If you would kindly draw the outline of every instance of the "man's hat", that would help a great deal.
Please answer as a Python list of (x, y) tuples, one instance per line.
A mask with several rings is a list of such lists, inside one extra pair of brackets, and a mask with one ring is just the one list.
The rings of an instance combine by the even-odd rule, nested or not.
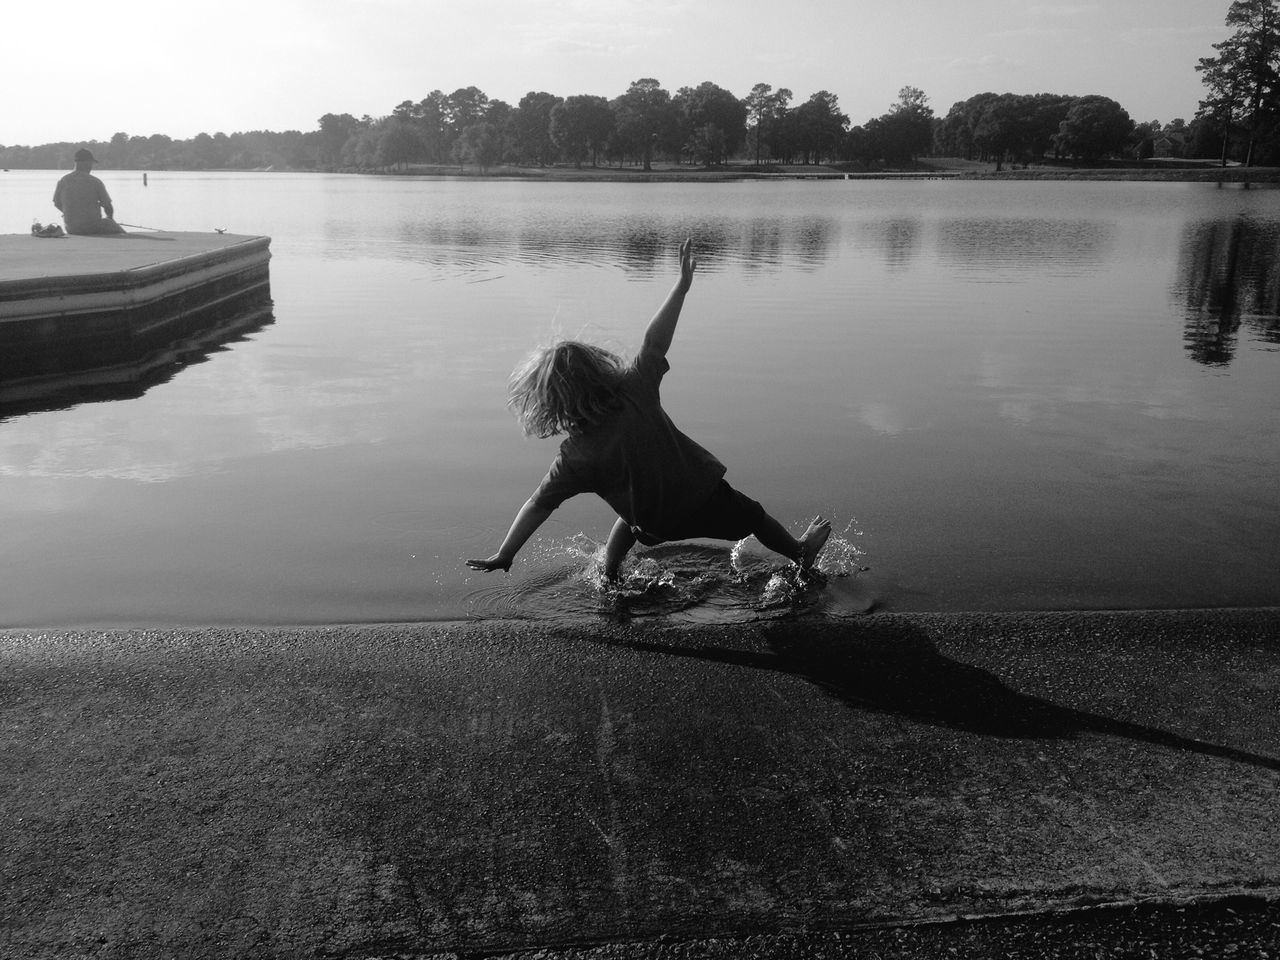
[(92, 153), (87, 149), (82, 148), (74, 154), (74, 160), (78, 162), (87, 161), (96, 163), (96, 159)]

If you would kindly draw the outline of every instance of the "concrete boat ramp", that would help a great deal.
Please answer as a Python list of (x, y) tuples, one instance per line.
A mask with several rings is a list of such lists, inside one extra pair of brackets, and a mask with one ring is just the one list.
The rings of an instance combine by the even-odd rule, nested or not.
[(509, 622), (292, 628), (0, 632), (0, 956), (18, 958), (491, 958), (629, 960), (999, 957), (1278, 957), (1280, 940), (1280, 610), (869, 616), (843, 623), (782, 620), (732, 626)]
[(39, 238), (28, 235), (0, 235), (0, 403), (30, 399), (73, 379), (96, 373), (108, 379), (143, 375), (149, 362), (165, 362), (166, 351), (183, 342), (198, 343), (223, 334), (228, 325), (264, 321), (269, 314), (269, 237), (187, 232), (159, 233), (136, 232), (119, 236), (78, 236)]

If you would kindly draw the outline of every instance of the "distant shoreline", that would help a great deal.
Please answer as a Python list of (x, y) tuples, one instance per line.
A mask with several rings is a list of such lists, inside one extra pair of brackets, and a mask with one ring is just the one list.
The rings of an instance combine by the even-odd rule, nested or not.
[(995, 170), (995, 164), (958, 161), (925, 161), (915, 170), (864, 171), (837, 165), (802, 165), (760, 167), (745, 165), (710, 168), (655, 164), (649, 172), (635, 167), (532, 167), (500, 166), (482, 172), (473, 167), (409, 166), (400, 170), (387, 170), (372, 175), (458, 179), (572, 182), (716, 182), (803, 180), (1014, 180), (1255, 183), (1280, 183), (1280, 168), (1181, 163), (1167, 166), (1145, 166), (1075, 167), (1045, 164)]
[[(497, 166), (482, 172), (473, 166), (409, 165), (399, 169), (367, 170), (325, 170), (213, 168), (199, 171), (141, 170), (137, 173), (304, 173), (490, 181), (598, 182), (642, 183), (653, 182), (683, 182), (698, 183), (803, 180), (868, 180), (1057, 181), (1184, 182), (1243, 184), (1280, 184), (1280, 167), (1221, 166), (1215, 162), (1172, 161), (1167, 165), (1124, 163), (1109, 166), (1079, 167), (1053, 163), (1006, 167), (997, 172), (993, 163), (929, 157), (915, 169), (867, 171), (846, 164), (796, 165), (764, 165), (734, 164), (712, 168), (655, 163), (649, 171), (633, 166)], [(131, 171), (106, 168), (104, 172), (115, 174)]]

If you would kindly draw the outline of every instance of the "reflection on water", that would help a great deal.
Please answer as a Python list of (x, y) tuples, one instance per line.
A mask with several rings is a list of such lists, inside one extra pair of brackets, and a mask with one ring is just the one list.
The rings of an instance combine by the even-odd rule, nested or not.
[[(601, 221), (570, 221), (554, 218), (532, 221), (500, 221), (473, 219), (412, 220), (401, 224), (390, 252), (400, 259), (465, 270), (489, 267), (513, 260), (543, 269), (570, 264), (594, 263), (618, 267), (638, 277), (649, 277), (670, 266), (672, 231), (669, 221), (639, 217)], [(839, 225), (829, 218), (812, 216), (792, 219), (764, 218), (724, 220), (702, 217), (683, 225), (680, 232), (697, 238), (699, 255), (705, 266), (732, 262), (753, 270), (786, 262), (796, 266), (824, 264), (829, 258)], [(327, 235), (337, 244), (330, 255), (357, 258), (369, 255), (370, 245), (345, 226), (331, 225)], [(905, 220), (892, 225), (893, 236), (887, 238), (889, 255), (899, 258), (914, 245), (916, 222)]]
[(269, 295), (253, 298), (259, 305), (242, 302), (233, 310), (201, 317), (199, 332), (186, 336), (137, 339), (135, 355), (129, 360), (86, 370), (75, 367), (63, 373), (49, 372), (57, 367), (46, 364), (43, 376), (16, 380), (0, 380), (0, 420), (39, 411), (63, 409), (77, 404), (138, 398), (151, 389), (169, 381), (184, 369), (202, 363), (244, 341), (273, 321)]
[(487, 269), (513, 260), (544, 270), (589, 263), (618, 267), (638, 278), (649, 278), (670, 267), (672, 236), (696, 236), (703, 269), (718, 270), (730, 264), (748, 274), (775, 268), (810, 269), (827, 266), (840, 257), (847, 233), (862, 247), (878, 253), (890, 268), (905, 267), (921, 255), (983, 274), (991, 280), (1010, 279), (1009, 270), (1022, 271), (1022, 279), (1034, 279), (1040, 272), (1077, 274), (1114, 256), (1119, 226), (1112, 217), (1071, 217), (1066, 210), (1046, 217), (1041, 210), (933, 218), (897, 209), (865, 211), (856, 206), (842, 211), (840, 202), (806, 203), (798, 209), (769, 205), (762, 213), (746, 208), (729, 215), (717, 209), (713, 190), (688, 206), (674, 210), (557, 208), (553, 199), (528, 209), (519, 201), (495, 218), (493, 209), (461, 207), (434, 216), (404, 215), (394, 227), (394, 244), (367, 232), (376, 223), (334, 219), (326, 222), (327, 256), (360, 258), (375, 254), (457, 270)]
[(871, 245), (880, 247), (886, 262), (891, 268), (903, 268), (920, 252), (922, 237), (922, 223), (919, 217), (893, 217), (880, 221), (873, 221), (860, 225), (860, 233)]
[[(1228, 191), (1182, 184), (795, 182), (771, 184), (513, 184), (308, 175), (154, 174), (146, 191), (130, 172), (105, 172), (114, 201), (137, 223), (271, 235), (273, 322), (233, 339), (175, 377), (164, 365), (118, 400), (9, 414), (0, 424), (0, 625), (386, 621), (474, 617), (667, 618), (697, 621), (854, 616), (870, 608), (931, 610), (1280, 604), (1280, 528), (1273, 493), (1280, 462), (1276, 270), (1280, 191)], [(508, 577), (467, 572), (461, 558), (490, 553), (554, 456), (556, 442), (524, 440), (504, 405), (506, 376), (531, 345), (553, 335), (582, 336), (631, 351), (674, 278), (676, 242), (697, 237), (699, 267), (663, 385), (664, 404), (680, 426), (728, 465), (731, 479), (794, 530), (820, 511), (840, 530), (826, 554), (843, 569), (818, 588), (792, 582), (775, 559), (702, 542), (636, 552), (621, 590), (600, 589), (593, 557), (614, 519), (596, 497), (573, 498), (525, 549)], [(53, 172), (11, 174), (0, 202), (13, 222), (45, 212)]]
[(1016, 217), (968, 217), (949, 220), (941, 226), (939, 240), (940, 253), (945, 259), (985, 271), (998, 267), (1038, 268), (1053, 272), (1102, 262), (1110, 253), (1114, 243), (1115, 227), (1108, 221), (1096, 219), (1051, 219)]
[(1198, 362), (1211, 366), (1226, 366), (1236, 355), (1238, 335), (1243, 325), (1264, 342), (1280, 343), (1280, 225), (1273, 220), (1260, 222), (1241, 216), (1228, 220), (1212, 220), (1188, 224), (1183, 238), (1179, 264), (1181, 293), (1186, 307), (1185, 339), (1188, 352)]

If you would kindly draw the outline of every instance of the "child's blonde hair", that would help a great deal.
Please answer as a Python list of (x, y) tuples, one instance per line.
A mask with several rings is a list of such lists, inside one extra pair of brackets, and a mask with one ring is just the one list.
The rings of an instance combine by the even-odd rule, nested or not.
[(560, 433), (575, 433), (600, 420), (617, 406), (616, 388), (622, 373), (623, 362), (619, 356), (601, 347), (576, 341), (561, 341), (535, 351), (513, 371), (509, 383), (508, 405), (514, 412), (526, 435), (544, 438)]

